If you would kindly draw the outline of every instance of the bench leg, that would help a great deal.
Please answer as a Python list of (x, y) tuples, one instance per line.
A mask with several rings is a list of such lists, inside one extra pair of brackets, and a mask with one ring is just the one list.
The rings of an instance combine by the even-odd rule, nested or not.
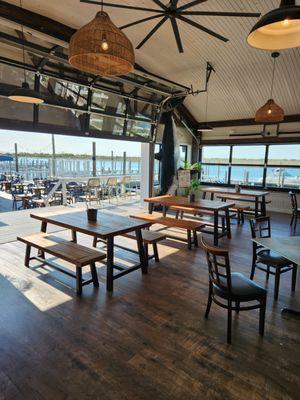
[(81, 295), (82, 293), (82, 268), (80, 267), (76, 267), (76, 291), (77, 295)]
[(153, 250), (155, 261), (158, 262), (160, 261), (159, 256), (158, 250), (157, 243), (153, 243)]
[(187, 237), (188, 249), (191, 250), (192, 246), (191, 234), (191, 230), (187, 230)]
[(99, 287), (99, 284), (97, 272), (96, 268), (95, 263), (91, 263), (90, 266), (91, 273), (93, 281), (94, 288), (95, 287)]
[(29, 267), (30, 257), (31, 251), (31, 247), (28, 243), (26, 246), (25, 258), (24, 265), (27, 267)]

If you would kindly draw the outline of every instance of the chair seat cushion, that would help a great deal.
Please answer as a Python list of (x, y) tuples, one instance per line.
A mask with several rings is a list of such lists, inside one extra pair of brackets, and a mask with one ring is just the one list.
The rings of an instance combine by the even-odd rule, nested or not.
[(283, 257), (279, 254), (273, 251), (266, 249), (262, 249), (264, 250), (260, 250), (257, 254), (257, 261), (269, 265), (276, 267), (276, 266), (281, 267), (286, 266), (291, 264), (291, 261), (290, 261)]
[[(249, 301), (264, 298), (268, 292), (265, 289), (240, 273), (232, 273), (231, 276), (232, 296), (232, 300)], [(221, 283), (225, 284), (223, 288), (217, 285), (213, 285), (214, 289), (214, 292), (218, 295), (223, 298), (228, 298), (228, 292), (226, 287), (227, 283), (226, 278), (221, 278)]]

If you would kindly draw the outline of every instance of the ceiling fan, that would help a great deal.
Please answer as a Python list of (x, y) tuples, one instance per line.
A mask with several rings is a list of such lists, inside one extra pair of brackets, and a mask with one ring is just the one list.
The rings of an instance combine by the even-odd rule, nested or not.
[[(260, 13), (235, 12), (203, 11), (196, 11), (190, 10), (195, 6), (203, 3), (209, 0), (195, 0), (183, 5), (179, 5), (180, 0), (171, 0), (168, 4), (164, 4), (161, 0), (151, 0), (160, 9), (135, 6), (131, 6), (124, 4), (119, 4), (103, 2), (103, 5), (107, 7), (112, 7), (138, 11), (142, 11), (156, 14), (130, 23), (129, 23), (120, 27), (120, 29), (124, 29), (152, 20), (161, 18), (160, 20), (146, 36), (135, 48), (139, 49), (153, 36), (166, 21), (170, 21), (179, 52), (183, 53), (184, 51), (177, 20), (179, 20), (204, 32), (222, 41), (227, 42), (229, 39), (186, 17), (193, 16), (212, 16), (216, 17), (220, 16), (227, 17), (260, 17)], [(95, 4), (101, 4), (101, 1), (97, 0), (79, 0), (84, 3)]]

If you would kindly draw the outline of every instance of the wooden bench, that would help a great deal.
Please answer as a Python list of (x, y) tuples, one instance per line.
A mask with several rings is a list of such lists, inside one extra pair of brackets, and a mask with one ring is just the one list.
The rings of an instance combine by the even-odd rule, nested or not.
[[(179, 219), (168, 217), (164, 217), (159, 214), (151, 214), (143, 213), (139, 214), (131, 215), (132, 218), (139, 219), (149, 222), (153, 224), (159, 224), (167, 227), (176, 228), (182, 229), (187, 231), (187, 240), (182, 239), (177, 236), (166, 234), (166, 237), (172, 238), (183, 241), (187, 242), (188, 246), (188, 249), (191, 249), (193, 244), (198, 248), (198, 243), (197, 232), (206, 225), (201, 221), (193, 221), (189, 220)], [(193, 241), (192, 238), (192, 232), (193, 234)]]
[[(106, 254), (96, 250), (62, 239), (50, 234), (42, 233), (38, 233), (23, 237), (17, 237), (18, 240), (26, 244), (25, 262), (24, 263), (27, 268), (31, 260), (35, 259), (39, 261), (43, 264), (51, 266), (51, 267), (76, 279), (76, 291), (78, 295), (82, 295), (82, 287), (90, 283), (94, 283), (94, 287), (99, 287), (98, 278), (95, 263), (106, 258)], [(76, 266), (76, 275), (57, 264), (45, 259), (45, 252), (55, 257), (68, 262)], [(88, 280), (84, 280), (82, 277), (82, 268), (90, 264), (92, 279)], [(31, 258), (31, 248), (33, 247), (39, 250), (39, 255)]]
[[(230, 208), (230, 210), (237, 211), (238, 217), (238, 223), (244, 223), (244, 217), (245, 213), (253, 215), (256, 212), (253, 210), (251, 210), (250, 206), (235, 205), (235, 206)], [(244, 197), (230, 196), (224, 196), (221, 195), (216, 197), (220, 199), (223, 201), (229, 200), (241, 202), (255, 203), (255, 199), (251, 198)], [(266, 199), (265, 204), (270, 204), (272, 200), (267, 200)], [(260, 199), (259, 203), (261, 204), (262, 201)]]
[[(156, 262), (159, 262), (159, 256), (157, 244), (158, 242), (163, 240), (166, 239), (166, 235), (159, 232), (147, 230), (142, 230), (142, 237), (145, 248), (146, 257), (148, 257), (148, 259), (154, 258)], [(134, 231), (121, 235), (127, 238), (136, 240), (136, 234)], [(153, 256), (149, 256), (148, 246), (152, 244), (153, 250)]]

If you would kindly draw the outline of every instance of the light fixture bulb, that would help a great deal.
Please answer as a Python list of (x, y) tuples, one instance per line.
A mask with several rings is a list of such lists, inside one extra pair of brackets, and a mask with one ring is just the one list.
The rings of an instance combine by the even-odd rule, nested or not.
[(101, 44), (101, 47), (103, 51), (107, 51), (109, 47), (108, 42), (104, 39)]
[(268, 112), (269, 115), (270, 113), (271, 115), (272, 111), (269, 107)]

